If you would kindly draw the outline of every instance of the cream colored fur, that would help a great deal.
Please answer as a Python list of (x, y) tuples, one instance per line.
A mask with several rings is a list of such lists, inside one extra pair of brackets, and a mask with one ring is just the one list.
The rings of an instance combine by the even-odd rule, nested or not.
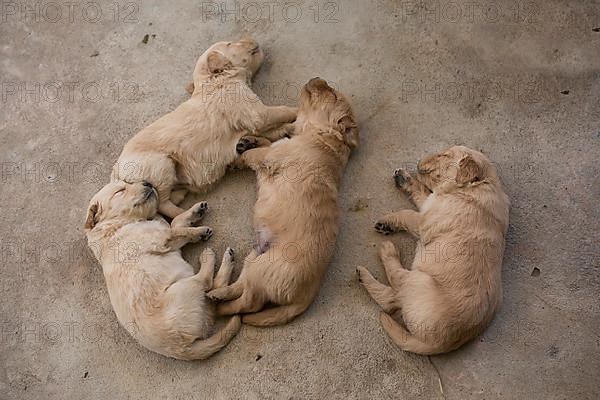
[(224, 175), (228, 165), (237, 158), (236, 145), (243, 135), (262, 135), (274, 140), (286, 133), (286, 126), (296, 119), (296, 109), (284, 106), (269, 107), (264, 105), (250, 87), (250, 81), (263, 62), (264, 56), (256, 41), (252, 39), (243, 39), (237, 42), (220, 42), (213, 45), (199, 58), (193, 74), (192, 97), (174, 110), (142, 130), (126, 144), (112, 172), (112, 179), (130, 182), (149, 181), (159, 192), (159, 213), (172, 218), (184, 211), (176, 205), (185, 195), (185, 191), (201, 192)]
[[(343, 172), (352, 148), (358, 146), (358, 131), (350, 105), (342, 94), (329, 87), (323, 79), (314, 78), (301, 90), (300, 107), (293, 137), (279, 141), (270, 146), (249, 150), (241, 155), (240, 163), (256, 171), (258, 182), (258, 197), (254, 212), (254, 222), (257, 238), (256, 248), (246, 259), (239, 279), (232, 285), (211, 291), (208, 297), (225, 303), (218, 304), (217, 313), (221, 315), (244, 313), (243, 322), (251, 325), (268, 326), (286, 323), (307, 309), (319, 291), (321, 281), (333, 254), (339, 222), (338, 189)], [(268, 304), (273, 307), (263, 309)]]
[[(380, 317), (384, 330), (402, 350), (423, 354), (437, 354), (453, 350), (479, 335), (488, 326), (499, 307), (502, 299), (501, 266), (509, 215), (509, 200), (503, 190), (494, 166), (483, 154), (465, 147), (458, 146), (422, 159), (418, 166), (419, 173), (415, 178), (402, 170), (395, 171), (396, 184), (408, 194), (420, 211), (405, 210), (387, 215), (377, 222), (376, 229), (383, 234), (406, 230), (419, 239), (415, 256), (411, 269), (405, 269), (401, 264), (398, 251), (388, 240), (380, 246), (380, 254), (390, 286), (382, 285), (363, 267), (358, 268), (359, 278), (371, 297), (384, 309)], [(390, 314), (398, 315), (403, 320), (401, 325)]]
[(208, 239), (213, 232), (207, 227), (194, 227), (208, 209), (205, 202), (199, 203), (175, 218), (170, 225), (157, 214), (157, 191), (146, 183), (128, 183), (117, 181), (104, 186), (91, 200), (85, 226), (89, 245), (102, 267), (112, 305), (120, 324), (141, 344), (151, 350), (167, 356), (185, 360), (205, 359), (224, 347), (239, 330), (241, 323), (239, 316), (232, 317), (224, 328), (212, 336), (214, 306), (205, 299), (205, 292), (213, 288), (227, 285), (231, 274), (233, 253), (230, 248), (226, 252), (213, 286), (215, 255), (208, 247), (202, 254), (200, 271), (194, 275), (194, 269), (181, 256), (180, 248), (187, 243)]

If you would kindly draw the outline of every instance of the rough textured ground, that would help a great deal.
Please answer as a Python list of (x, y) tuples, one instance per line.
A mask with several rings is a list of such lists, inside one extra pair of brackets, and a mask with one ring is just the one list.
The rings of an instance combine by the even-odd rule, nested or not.
[[(2, 88), (0, 122), (2, 282), (0, 372), (0, 398), (9, 399), (349, 398), (438, 399), (599, 399), (600, 343), (599, 157), (600, 153), (600, 6), (594, 2), (440, 2), (292, 1), (286, 10), (281, 3), (225, 3), (230, 13), (216, 15), (214, 3), (172, 1), (119, 2), (118, 15), (112, 1), (74, 5), (70, 16), (68, 3), (3, 2), (0, 18), (0, 73)], [(253, 34), (269, 54), (255, 86), (267, 104), (295, 104), (299, 86), (317, 74), (331, 81), (351, 97), (360, 121), (362, 144), (348, 165), (341, 192), (343, 219), (337, 250), (318, 298), (306, 314), (287, 326), (263, 330), (245, 327), (226, 349), (206, 362), (181, 363), (145, 351), (123, 332), (113, 315), (100, 269), (86, 248), (82, 226), (88, 200), (106, 180), (123, 144), (140, 129), (188, 98), (184, 90), (198, 55), (214, 41)], [(461, 143), (483, 151), (496, 162), (513, 205), (503, 270), (505, 305), (485, 335), (452, 354), (429, 359), (401, 352), (388, 341), (378, 323), (377, 308), (357, 282), (354, 268), (361, 263), (383, 278), (375, 247), (383, 240), (371, 227), (379, 215), (411, 205), (394, 187), (390, 176), (396, 167), (413, 164), (423, 153)], [(251, 210), (255, 197), (254, 176), (248, 172), (234, 172), (205, 197), (212, 208), (207, 222), (217, 230), (209, 245), (221, 253), (228, 244), (244, 255), (252, 245)], [(392, 237), (408, 264), (415, 242), (404, 233)], [(202, 246), (191, 246), (183, 255), (193, 261)]]

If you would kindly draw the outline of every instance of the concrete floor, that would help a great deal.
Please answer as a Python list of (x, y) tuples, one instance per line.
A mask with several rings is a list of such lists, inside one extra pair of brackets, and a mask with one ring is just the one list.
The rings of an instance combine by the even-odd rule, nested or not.
[[(599, 167), (600, 140), (600, 7), (597, 2), (455, 2), (341, 1), (333, 3), (296, 0), (286, 9), (279, 3), (226, 3), (231, 13), (217, 15), (213, 3), (178, 1), (121, 2), (118, 9), (108, 1), (75, 5), (70, 16), (68, 1), (32, 8), (33, 2), (2, 2), (0, 17), (0, 69), (2, 95), (0, 121), (2, 283), (0, 399), (191, 399), (268, 398), (419, 399), (600, 399), (600, 301)], [(318, 298), (306, 314), (287, 326), (270, 329), (244, 328), (226, 349), (208, 361), (188, 363), (171, 360), (142, 349), (116, 324), (99, 267), (87, 250), (82, 226), (88, 200), (104, 183), (124, 143), (137, 131), (181, 103), (197, 57), (214, 41), (244, 36), (254, 35), (267, 51), (267, 60), (256, 81), (256, 90), (268, 104), (295, 104), (299, 86), (315, 75), (326, 78), (351, 97), (361, 125), (362, 146), (351, 158), (342, 186), (343, 221), (335, 255)], [(381, 214), (411, 206), (395, 189), (390, 176), (396, 167), (413, 165), (424, 153), (461, 143), (483, 151), (496, 162), (512, 202), (511, 219), (503, 270), (505, 304), (486, 334), (455, 353), (429, 358), (400, 352), (385, 337), (377, 319), (377, 308), (357, 282), (354, 268), (362, 263), (382, 279), (383, 271), (375, 250), (382, 239), (371, 227)], [(249, 172), (234, 172), (205, 197), (212, 208), (207, 221), (217, 232), (209, 245), (220, 252), (229, 244), (241, 255), (248, 253), (252, 242), (251, 211), (255, 197), (254, 176)], [(414, 241), (405, 234), (392, 236), (407, 264), (414, 254)], [(183, 254), (191, 261), (203, 245), (190, 247)]]

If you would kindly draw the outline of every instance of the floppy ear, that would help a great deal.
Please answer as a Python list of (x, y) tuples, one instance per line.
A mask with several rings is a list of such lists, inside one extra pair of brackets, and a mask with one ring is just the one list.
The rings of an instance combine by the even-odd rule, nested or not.
[(208, 69), (211, 74), (218, 74), (233, 67), (232, 63), (226, 57), (219, 53), (211, 50), (207, 57), (207, 65)]
[(481, 168), (477, 163), (470, 155), (467, 155), (459, 161), (459, 168), (455, 179), (457, 183), (462, 184), (468, 183), (472, 183), (478, 181), (482, 179), (482, 172)]
[(87, 215), (84, 227), (86, 230), (90, 230), (94, 228), (96, 222), (95, 218), (98, 211), (98, 203), (93, 203), (95, 204), (91, 204), (89, 208), (88, 207)]
[(348, 116), (343, 116), (338, 122), (338, 130), (342, 133), (345, 143), (352, 148), (358, 147), (360, 143), (359, 136), (359, 131), (357, 126), (355, 122)]

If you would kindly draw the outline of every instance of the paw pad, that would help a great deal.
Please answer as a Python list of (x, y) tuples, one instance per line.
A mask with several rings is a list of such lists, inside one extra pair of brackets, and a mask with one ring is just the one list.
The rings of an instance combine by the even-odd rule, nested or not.
[(393, 231), (392, 227), (388, 224), (384, 222), (377, 222), (375, 225), (375, 230), (379, 233), (386, 235), (393, 233)]
[(408, 183), (407, 175), (403, 169), (401, 168), (400, 168), (394, 171), (394, 180), (396, 184), (396, 186), (401, 187), (402, 187)]
[(247, 137), (242, 137), (238, 142), (236, 146), (236, 153), (241, 154), (248, 150), (252, 149), (257, 147), (257, 143), (255, 139)]
[(205, 232), (201, 234), (200, 239), (201, 237), (201, 240), (205, 241), (209, 240), (212, 236), (213, 234), (213, 230), (209, 228), (205, 231)]
[(204, 201), (197, 205), (194, 211), (196, 214), (200, 215), (204, 215), (204, 214), (208, 209), (208, 203)]

